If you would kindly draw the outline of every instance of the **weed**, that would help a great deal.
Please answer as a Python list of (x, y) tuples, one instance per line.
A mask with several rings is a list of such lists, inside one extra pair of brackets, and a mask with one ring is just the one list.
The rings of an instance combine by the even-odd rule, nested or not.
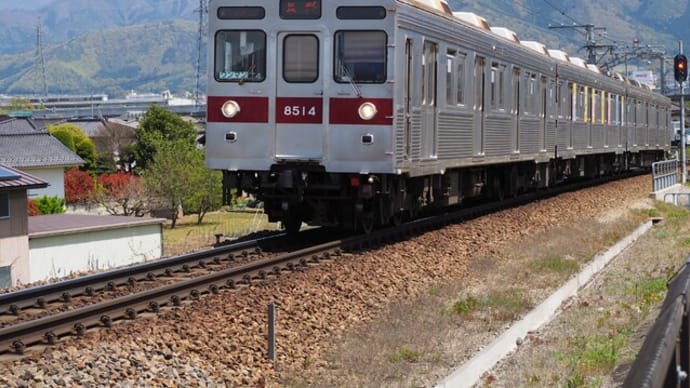
[(467, 297), (454, 303), (447, 311), (448, 314), (457, 314), (464, 317), (472, 313), (478, 307), (478, 303), (477, 299), (471, 296)]
[(666, 277), (648, 277), (642, 279), (627, 290), (627, 293), (635, 296), (637, 304), (641, 311), (648, 312), (652, 305), (660, 301), (664, 298), (667, 288), (667, 281)]
[(438, 296), (440, 293), (440, 286), (438, 285), (432, 285), (429, 292), (433, 296)]
[(414, 362), (418, 361), (421, 356), (420, 352), (403, 347), (397, 352), (389, 356), (389, 359), (393, 362), (407, 361), (408, 362)]
[(302, 368), (304, 369), (308, 369), (314, 363), (314, 359), (310, 356), (307, 355), (304, 359), (302, 363)]
[(659, 216), (659, 212), (656, 208), (652, 208), (650, 209), (645, 209), (641, 210), (642, 214), (644, 214), (648, 217), (650, 218), (657, 217)]
[(532, 263), (536, 270), (543, 271), (549, 271), (564, 275), (570, 275), (574, 273), (579, 269), (579, 265), (575, 260), (562, 258), (560, 257), (550, 256), (545, 258), (537, 260)]
[(531, 303), (526, 296), (523, 290), (514, 288), (488, 295), (480, 300), (480, 306), (483, 308), (490, 308), (492, 318), (497, 320), (504, 321), (515, 319), (520, 313), (531, 307)]
[(523, 290), (514, 288), (484, 296), (478, 299), (472, 296), (467, 297), (454, 303), (446, 312), (449, 314), (457, 314), (463, 317), (467, 317), (474, 312), (478, 310), (489, 310), (491, 318), (495, 320), (504, 321), (512, 320), (522, 312), (531, 307), (531, 303), (526, 296)]

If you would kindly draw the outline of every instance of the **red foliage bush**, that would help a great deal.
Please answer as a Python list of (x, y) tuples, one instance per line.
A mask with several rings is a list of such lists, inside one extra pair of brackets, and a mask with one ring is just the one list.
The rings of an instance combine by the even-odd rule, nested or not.
[(64, 174), (64, 179), (65, 199), (67, 204), (85, 203), (93, 199), (95, 187), (93, 180), (89, 174), (75, 167)]
[(27, 202), (27, 215), (30, 216), (35, 216), (40, 215), (40, 212), (36, 204), (32, 199), (28, 199)]
[(109, 196), (116, 198), (120, 198), (130, 194), (132, 186), (137, 186), (139, 177), (122, 172), (118, 172), (113, 174), (109, 174), (105, 173), (98, 177), (98, 182)]

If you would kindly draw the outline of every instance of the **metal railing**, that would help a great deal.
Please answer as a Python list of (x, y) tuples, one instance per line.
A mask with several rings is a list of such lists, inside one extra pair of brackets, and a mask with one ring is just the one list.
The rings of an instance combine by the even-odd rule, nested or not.
[(690, 337), (688, 312), (690, 312), (687, 295), (690, 288), (690, 256), (683, 267), (673, 277), (668, 283), (668, 291), (660, 312), (654, 324), (647, 334), (644, 342), (624, 382), (623, 387), (688, 387), (688, 372), (690, 368)]
[(653, 186), (652, 191), (656, 192), (672, 186), (678, 183), (678, 167), (679, 163), (677, 159), (663, 161), (652, 163)]

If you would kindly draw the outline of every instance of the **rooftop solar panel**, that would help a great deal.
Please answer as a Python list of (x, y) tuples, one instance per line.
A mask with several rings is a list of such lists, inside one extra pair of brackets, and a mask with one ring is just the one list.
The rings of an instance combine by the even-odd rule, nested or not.
[(22, 178), (21, 177), (21, 176), (12, 171), (7, 170), (7, 169), (0, 167), (0, 181), (14, 180)]

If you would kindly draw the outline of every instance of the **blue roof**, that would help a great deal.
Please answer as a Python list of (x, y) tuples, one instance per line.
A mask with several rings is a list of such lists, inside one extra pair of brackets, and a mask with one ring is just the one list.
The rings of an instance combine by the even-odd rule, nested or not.
[(0, 165), (0, 190), (15, 190), (21, 188), (43, 188), (48, 186), (48, 183), (38, 178), (7, 166)]

